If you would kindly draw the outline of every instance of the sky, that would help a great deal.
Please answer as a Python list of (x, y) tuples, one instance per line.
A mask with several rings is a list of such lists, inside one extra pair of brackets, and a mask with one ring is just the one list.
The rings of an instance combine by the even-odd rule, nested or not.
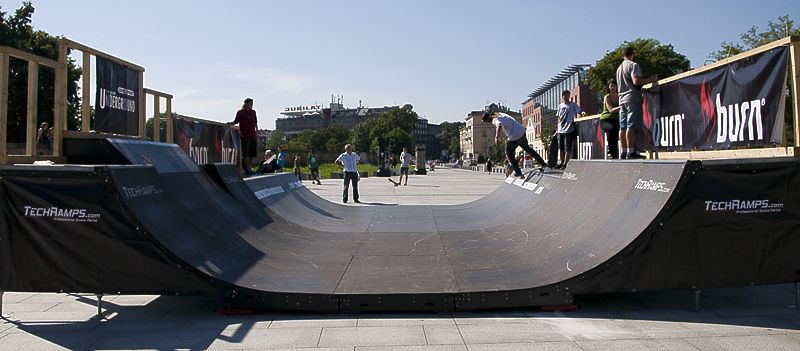
[[(150, 1), (34, 0), (33, 28), (59, 35), (145, 67), (145, 87), (173, 94), (173, 112), (215, 121), (231, 121), (245, 96), (254, 98), (260, 128), (274, 129), (275, 121), (286, 106), (329, 104), (332, 94), (341, 95), (346, 107), (368, 106), (375, 107), (410, 104), (418, 114), (433, 123), (464, 120), (469, 111), (476, 110), (497, 101), (517, 111), (529, 93), (570, 64), (594, 63), (625, 41), (653, 37), (689, 58), (693, 67), (702, 66), (723, 41), (737, 41), (741, 33), (754, 25), (764, 29), (768, 21), (787, 14), (800, 23), (800, 0), (736, 1), (556, 1), (390, 0), (226, 1), (186, 0)], [(21, 1), (1, 1), (2, 11), (11, 12), (20, 6)]]

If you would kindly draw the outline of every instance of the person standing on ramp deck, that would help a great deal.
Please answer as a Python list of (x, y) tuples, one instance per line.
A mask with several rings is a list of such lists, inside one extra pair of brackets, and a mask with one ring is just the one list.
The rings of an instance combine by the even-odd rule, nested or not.
[(656, 75), (643, 79), (641, 69), (638, 64), (633, 61), (634, 57), (634, 49), (630, 47), (623, 48), (623, 61), (618, 68), (616, 74), (616, 81), (618, 85), (620, 129), (620, 140), (622, 149), (620, 156), (621, 159), (643, 159), (647, 158), (636, 151), (635, 135), (637, 130), (643, 128), (643, 99), (641, 87), (646, 84), (657, 82), (658, 78)]
[(252, 159), (256, 157), (257, 149), (257, 117), (256, 112), (253, 108), (253, 98), (246, 98), (241, 109), (237, 111), (234, 121), (226, 123), (229, 125), (239, 124), (239, 129), (241, 141), (241, 149), (244, 171), (245, 175), (253, 175), (252, 164)]
[(505, 150), (508, 159), (512, 165), (515, 177), (523, 177), (522, 171), (516, 162), (515, 151), (518, 146), (532, 156), (539, 165), (539, 170), (543, 172), (545, 163), (542, 158), (529, 144), (525, 133), (527, 129), (512, 117), (507, 114), (500, 112), (485, 111), (482, 117), (482, 122), (491, 123), (496, 126), (495, 143), (499, 143), (501, 130), (504, 133), (507, 139)]
[(357, 164), (360, 160), (360, 156), (352, 151), (352, 145), (348, 143), (345, 147), (345, 152), (338, 156), (335, 163), (343, 167), (344, 175), (343, 203), (348, 203), (348, 191), (350, 183), (352, 183), (353, 189), (353, 199), (355, 203), (360, 203), (359, 199), (358, 186), (359, 177), (357, 170)]

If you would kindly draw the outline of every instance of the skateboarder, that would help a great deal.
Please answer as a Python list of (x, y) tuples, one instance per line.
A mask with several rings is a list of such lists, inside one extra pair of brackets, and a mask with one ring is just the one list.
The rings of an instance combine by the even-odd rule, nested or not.
[(540, 171), (544, 170), (545, 161), (542, 158), (529, 144), (525, 133), (527, 129), (512, 117), (507, 114), (500, 112), (485, 111), (481, 120), (487, 123), (491, 123), (496, 126), (495, 143), (499, 143), (501, 130), (507, 138), (505, 151), (507, 157), (511, 162), (515, 176), (522, 178), (524, 177), (519, 166), (515, 161), (515, 149), (519, 146), (534, 158), (539, 165)]

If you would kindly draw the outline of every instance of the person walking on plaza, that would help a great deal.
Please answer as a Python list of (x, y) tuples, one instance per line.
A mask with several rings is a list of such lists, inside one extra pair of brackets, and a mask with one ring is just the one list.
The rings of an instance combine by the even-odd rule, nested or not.
[(277, 150), (278, 150), (277, 157), (277, 163), (279, 167), (279, 172), (283, 172), (285, 170), (283, 170), (285, 166), (285, 152), (284, 152), (282, 147), (278, 145)]
[(573, 141), (577, 131), (574, 124), (575, 119), (578, 115), (585, 116), (586, 114), (578, 105), (570, 100), (570, 93), (567, 89), (562, 92), (562, 101), (558, 106), (557, 112), (558, 122), (558, 146), (561, 158), (561, 163), (555, 168), (564, 169), (569, 161), (573, 147)]
[(353, 190), (353, 199), (355, 203), (360, 203), (359, 199), (358, 186), (359, 177), (357, 170), (357, 165), (361, 158), (357, 154), (353, 152), (351, 143), (350, 144), (345, 145), (345, 152), (338, 156), (334, 163), (344, 168), (344, 177), (343, 203), (348, 203), (348, 191), (350, 184), (352, 184)]
[[(398, 183), (402, 183), (405, 186), (407, 186), (409, 174), (410, 163), (414, 157), (409, 153), (407, 147), (403, 147), (400, 157), (401, 166), (400, 171), (400, 175)], [(403, 182), (403, 177), (405, 174), (405, 182)]]
[(619, 156), (618, 148), (619, 136), (619, 98), (617, 88), (617, 84), (615, 79), (609, 79), (607, 86), (609, 92), (603, 98), (602, 110), (600, 116), (600, 127), (606, 134), (606, 159), (617, 159)]
[(646, 157), (638, 153), (636, 149), (635, 136), (637, 129), (643, 128), (643, 115), (642, 104), (643, 100), (641, 87), (646, 84), (656, 82), (658, 79), (657, 74), (643, 79), (641, 70), (638, 64), (633, 61), (634, 57), (634, 49), (631, 47), (625, 47), (623, 51), (623, 61), (618, 68), (616, 72), (616, 81), (618, 85), (620, 132), (620, 140), (622, 149), (620, 159), (642, 159)]
[(494, 143), (499, 143), (501, 130), (504, 133), (507, 139), (505, 150), (506, 155), (512, 165), (515, 177), (523, 177), (522, 171), (517, 163), (512, 160), (516, 160), (515, 155), (515, 149), (519, 146), (534, 158), (539, 165), (541, 171), (546, 163), (542, 158), (528, 143), (526, 135), (526, 128), (512, 117), (507, 114), (500, 112), (496, 112), (486, 111), (482, 117), (482, 121), (488, 123), (492, 123), (496, 128)]
[(293, 163), (293, 175), (299, 180), (302, 182), (301, 175), (301, 168), (299, 163), (300, 159), (300, 158), (299, 154), (295, 154), (294, 160)]
[(257, 117), (256, 112), (253, 108), (253, 98), (246, 98), (241, 109), (237, 111), (234, 121), (226, 123), (230, 125), (238, 124), (241, 141), (241, 150), (243, 166), (245, 175), (253, 175), (252, 164), (252, 160), (256, 157), (257, 149)]
[(314, 150), (310, 150), (307, 158), (307, 162), (309, 169), (310, 173), (310, 177), (312, 181), (312, 185), (315, 181), (317, 185), (321, 185), (321, 181), (319, 179), (319, 167), (317, 159), (315, 155)]

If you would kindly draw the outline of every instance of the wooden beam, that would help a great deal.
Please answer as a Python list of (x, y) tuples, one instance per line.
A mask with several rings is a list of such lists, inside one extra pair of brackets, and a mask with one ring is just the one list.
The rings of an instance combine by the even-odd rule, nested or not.
[(31, 156), (36, 155), (37, 137), (38, 97), (38, 88), (39, 66), (36, 62), (28, 61), (27, 103), (26, 148), (26, 154)]
[(153, 101), (154, 103), (153, 111), (154, 109), (153, 118), (153, 141), (158, 142), (160, 141), (160, 102), (161, 98), (157, 95), (153, 95), (154, 99)]
[(731, 150), (719, 150), (675, 152), (668, 152), (662, 151), (657, 153), (657, 158), (666, 160), (673, 159), (691, 159), (695, 160), (710, 159), (739, 158), (757, 158), (780, 157), (790, 157), (797, 156), (797, 150), (793, 147), (771, 147), (769, 148), (737, 149)]
[(174, 123), (172, 115), (172, 97), (167, 97), (166, 100), (166, 143), (173, 143), (173, 123)]
[(794, 142), (794, 146), (800, 146), (800, 95), (800, 70), (800, 52), (800, 43), (796, 42), (793, 42), (790, 49), (790, 59), (792, 79), (791, 94), (792, 98), (793, 112)]
[(81, 131), (88, 132), (91, 130), (90, 110), (91, 106), (90, 100), (91, 92), (90, 93), (91, 85), (90, 79), (91, 75), (91, 54), (83, 51), (82, 70), (82, 89), (81, 124)]
[(53, 126), (54, 132), (53, 139), (53, 156), (62, 156), (62, 141), (64, 132), (67, 128), (67, 92), (68, 76), (67, 72), (68, 68), (68, 48), (60, 42), (58, 50), (58, 64), (55, 70), (54, 104), (55, 108)]
[(57, 66), (57, 61), (44, 57), (35, 55), (24, 51), (9, 47), (0, 46), (0, 52), (7, 54), (8, 56), (17, 58), (29, 61), (33, 61), (40, 65), (49, 66), (47, 67), (56, 68)]
[(145, 88), (144, 91), (147, 94), (154, 95), (166, 98), (173, 98), (173, 95), (155, 90), (147, 88)]
[(138, 98), (139, 126), (138, 135), (143, 141), (146, 137), (146, 95), (144, 91), (144, 70), (138, 72), (138, 86), (137, 93)]
[(6, 136), (8, 123), (8, 86), (9, 64), (9, 57), (5, 52), (0, 52), (0, 163), (6, 164), (7, 158), (7, 146), (6, 142), (7, 140)]
[(104, 58), (118, 63), (137, 71), (144, 72), (145, 70), (143, 67), (117, 57), (95, 49), (90, 47), (71, 40), (66, 38), (59, 39), (59, 45), (63, 45), (62, 44), (71, 49), (75, 49), (81, 51), (85, 53), (89, 53), (95, 56)]
[[(781, 46), (785, 46), (794, 43), (800, 42), (800, 37), (796, 36), (790, 36), (733, 56), (692, 70), (662, 79), (657, 82), (659, 85), (664, 84), (697, 74), (712, 70), (738, 60), (765, 52)], [(653, 87), (653, 83), (643, 85), (642, 89), (649, 89)]]

